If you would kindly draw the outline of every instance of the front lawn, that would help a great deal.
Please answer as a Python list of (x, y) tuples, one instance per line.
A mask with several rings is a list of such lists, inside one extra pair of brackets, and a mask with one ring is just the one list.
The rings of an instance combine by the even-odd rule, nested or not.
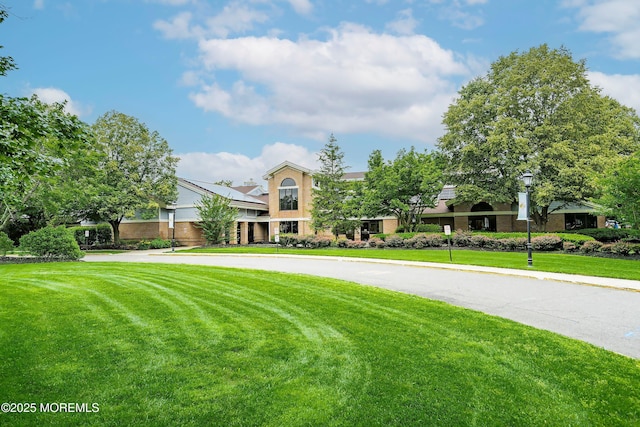
[(471, 425), (640, 425), (640, 361), (608, 352), (595, 346), (491, 316), (410, 295), (330, 279), (279, 273), (182, 265), (98, 263), (57, 263), (30, 265), (0, 265), (0, 402), (64, 402), (98, 404), (98, 413), (0, 413), (1, 425), (167, 425), (378, 426)]

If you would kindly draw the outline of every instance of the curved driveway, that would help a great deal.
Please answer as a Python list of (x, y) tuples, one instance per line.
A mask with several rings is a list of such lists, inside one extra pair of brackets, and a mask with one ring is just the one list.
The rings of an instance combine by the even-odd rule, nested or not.
[(330, 277), (422, 296), (498, 316), (588, 342), (600, 347), (640, 360), (640, 282), (566, 275), (522, 270), (510, 270), (442, 264), (362, 259), (276, 255), (240, 255), (167, 253), (163, 251), (134, 252), (112, 255), (86, 255), (85, 261), (149, 262), (191, 264), (259, 269)]

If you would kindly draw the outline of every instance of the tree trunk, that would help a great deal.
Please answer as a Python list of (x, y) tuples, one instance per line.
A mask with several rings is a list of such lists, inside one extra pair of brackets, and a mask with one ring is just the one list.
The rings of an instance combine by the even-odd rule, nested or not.
[(113, 232), (114, 241), (114, 245), (117, 246), (120, 244), (120, 240), (119, 231), (120, 220), (112, 220), (114, 221), (109, 221), (110, 226), (111, 225)]

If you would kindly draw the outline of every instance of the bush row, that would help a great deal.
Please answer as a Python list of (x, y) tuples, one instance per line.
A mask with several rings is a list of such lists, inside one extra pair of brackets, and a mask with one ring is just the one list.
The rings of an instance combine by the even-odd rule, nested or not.
[[(170, 248), (172, 240), (168, 239), (163, 239), (158, 238), (151, 240), (143, 240), (133, 243), (129, 246), (133, 246), (133, 249), (140, 250), (155, 249)], [(178, 245), (176, 241), (176, 247)]]
[[(434, 224), (419, 224), (415, 226), (415, 233), (438, 233), (443, 231), (442, 225)], [(396, 234), (408, 232), (404, 226), (399, 226), (395, 231)]]
[[(286, 247), (289, 246), (309, 248), (317, 248), (328, 247), (337, 244), (332, 237), (315, 235), (306, 235), (308, 236), (293, 234), (279, 234), (279, 244)], [(271, 242), (275, 242), (275, 236), (272, 236)]]
[(594, 228), (596, 229), (584, 229), (567, 232), (568, 233), (577, 233), (592, 237), (596, 240), (603, 243), (609, 243), (619, 241), (628, 241), (632, 243), (640, 243), (640, 230), (632, 229)]
[[(376, 235), (367, 241), (355, 241), (342, 238), (335, 240), (326, 236), (302, 236), (291, 234), (280, 234), (279, 243), (284, 246), (288, 246), (308, 248), (317, 248), (335, 246), (342, 248), (407, 248), (416, 249), (444, 247), (447, 243), (447, 237), (441, 233), (401, 233), (390, 235)], [(499, 238), (485, 234), (458, 231), (451, 236), (451, 245), (458, 247), (480, 248), (509, 251), (527, 250), (527, 238), (523, 237), (523, 233), (502, 233)], [(569, 234), (545, 234), (539, 233), (531, 239), (532, 248), (537, 251), (547, 251), (564, 250), (572, 251), (579, 250), (585, 243), (596, 242), (592, 237)]]
[(588, 254), (606, 254), (627, 256), (640, 255), (640, 243), (633, 243), (624, 241), (620, 241), (612, 243), (605, 243), (595, 240), (587, 242), (579, 248), (580, 252)]
[[(459, 230), (450, 237), (453, 246), (461, 247), (482, 248), (511, 251), (525, 250), (527, 246), (527, 238), (521, 233), (473, 233)], [(444, 246), (447, 242), (447, 237), (441, 233), (426, 234), (422, 233), (402, 233), (391, 235), (378, 234), (369, 240), (369, 247), (412, 248), (419, 249), (423, 248)], [(578, 249), (586, 242), (594, 241), (593, 237), (561, 233), (557, 234), (535, 233), (532, 237), (532, 249), (540, 251), (549, 251), (564, 249), (565, 243), (568, 247)]]

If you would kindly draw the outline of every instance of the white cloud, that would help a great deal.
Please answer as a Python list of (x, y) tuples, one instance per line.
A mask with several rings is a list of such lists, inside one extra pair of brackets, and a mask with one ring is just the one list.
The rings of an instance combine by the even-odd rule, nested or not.
[(611, 97), (617, 100), (622, 104), (635, 109), (638, 112), (640, 112), (640, 74), (632, 75), (621, 75), (619, 74), (609, 75), (599, 72), (589, 72), (588, 75), (591, 82), (602, 89), (602, 93)]
[(189, 12), (182, 12), (176, 15), (169, 21), (159, 20), (154, 23), (153, 27), (163, 33), (164, 37), (170, 39), (180, 39), (210, 37), (227, 37), (232, 34), (248, 32), (254, 28), (254, 24), (266, 22), (269, 18), (267, 14), (263, 12), (236, 1), (224, 6), (219, 13), (205, 20), (203, 25), (191, 24), (195, 17)]
[(80, 104), (79, 102), (71, 100), (71, 97), (64, 91), (57, 88), (49, 87), (47, 88), (37, 88), (30, 90), (33, 94), (37, 95), (40, 100), (47, 104), (60, 103), (66, 102), (65, 109), (66, 112), (80, 117), (89, 113), (90, 115), (91, 109)]
[(409, 35), (413, 34), (419, 22), (414, 18), (412, 13), (412, 9), (406, 9), (399, 12), (397, 19), (391, 22), (386, 25), (386, 29), (395, 33), (403, 35)]
[(268, 20), (268, 15), (260, 11), (248, 7), (237, 2), (233, 2), (223, 8), (219, 14), (207, 20), (209, 34), (221, 37), (226, 37), (231, 33), (242, 33), (253, 28), (254, 23), (261, 23)]
[(453, 26), (467, 30), (471, 30), (484, 25), (485, 21), (478, 9), (479, 5), (487, 4), (488, 0), (453, 0), (449, 1), (439, 0), (428, 0), (433, 4), (441, 5), (439, 8), (439, 18), (450, 22)]
[(579, 29), (583, 31), (611, 34), (610, 41), (615, 49), (614, 55), (620, 58), (640, 58), (640, 24), (640, 2), (636, 0), (585, 0), (581, 1), (567, 1), (563, 5), (570, 8), (578, 8), (578, 18), (581, 22)]
[(296, 12), (297, 13), (303, 15), (307, 15), (311, 13), (313, 9), (313, 7), (312, 3), (308, 0), (288, 0), (290, 4)]
[(317, 154), (309, 152), (306, 148), (298, 145), (279, 142), (264, 146), (260, 155), (252, 158), (242, 154), (225, 152), (213, 153), (204, 153), (200, 152), (177, 154), (180, 159), (177, 170), (177, 175), (187, 179), (196, 179), (209, 182), (231, 179), (235, 185), (240, 185), (251, 179), (259, 183), (263, 183), (262, 178), (266, 171), (286, 160), (311, 169), (317, 168)]
[(189, 12), (182, 12), (173, 17), (170, 21), (159, 20), (153, 23), (153, 27), (163, 33), (164, 37), (168, 39), (184, 39), (193, 37), (203, 32), (199, 27), (191, 28), (191, 22), (192, 14)]
[(340, 133), (367, 132), (431, 142), (440, 134), (441, 117), (458, 89), (451, 79), (469, 75), (469, 68), (456, 58), (453, 52), (443, 49), (433, 40), (422, 35), (403, 36), (399, 37), (386, 34), (376, 34), (361, 26), (353, 24), (343, 24), (340, 28), (328, 30), (329, 37), (325, 41), (302, 38), (297, 41), (264, 37), (248, 37), (232, 39), (213, 39), (200, 41), (201, 63), (214, 80), (218, 70), (229, 70), (237, 72), (239, 77), (234, 83), (225, 85), (219, 81), (202, 87), (191, 95), (193, 102), (202, 109), (215, 112), (242, 123), (257, 124), (285, 124), (308, 136), (325, 136), (328, 129)]
[(45, 8), (45, 4), (44, 0), (34, 0), (33, 7), (34, 9), (41, 10)]

